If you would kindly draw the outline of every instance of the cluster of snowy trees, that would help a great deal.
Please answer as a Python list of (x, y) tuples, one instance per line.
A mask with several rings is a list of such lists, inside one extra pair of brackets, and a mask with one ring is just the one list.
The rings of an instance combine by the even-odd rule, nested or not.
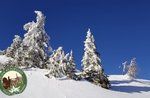
[[(10, 63), (9, 65), (28, 68), (33, 67), (44, 68), (49, 69), (49, 72), (45, 75), (48, 77), (54, 77), (59, 78), (65, 76), (72, 78), (75, 74), (75, 70), (76, 70), (75, 66), (76, 66), (74, 62), (73, 52), (71, 49), (70, 53), (65, 54), (63, 48), (64, 47), (59, 47), (57, 50), (49, 51), (51, 48), (49, 44), (50, 37), (47, 34), (44, 28), (45, 22), (45, 17), (42, 12), (38, 11), (35, 11), (36, 15), (37, 13), (36, 21), (33, 21), (28, 23), (24, 25), (24, 30), (27, 31), (24, 35), (24, 36), (23, 40), (20, 36), (16, 35), (15, 34), (15, 39), (14, 37), (13, 42), (10, 47), (7, 48), (4, 53), (7, 57), (10, 57), (14, 59), (13, 61), (9, 62)], [(49, 52), (52, 52), (52, 55), (48, 56)]]
[(137, 74), (137, 67), (136, 58), (135, 58), (131, 59), (130, 63), (127, 62), (129, 61), (124, 61), (126, 62), (122, 63), (123, 67), (123, 73), (124, 73), (129, 76), (130, 79), (132, 79), (136, 78)]
[(68, 53), (65, 55), (63, 48), (64, 47), (59, 47), (58, 49), (53, 51), (53, 53), (49, 58), (48, 62), (47, 63), (47, 69), (49, 69), (48, 73), (45, 75), (48, 77), (53, 77), (60, 78), (58, 77), (68, 76), (69, 78), (73, 78), (73, 76), (75, 73), (75, 66), (76, 66), (74, 62), (73, 54), (72, 50), (70, 53)]
[(66, 76), (72, 79), (78, 80), (83, 79), (85, 79), (97, 85), (99, 85), (103, 87), (104, 88), (109, 88), (110, 86), (109, 82), (106, 75), (105, 76), (104, 71), (101, 64), (100, 54), (97, 52), (93, 35), (91, 33), (90, 29), (88, 30), (85, 42), (84, 57), (83, 55), (82, 64), (83, 68), (81, 72), (81, 74), (76, 75), (76, 65), (74, 61), (73, 52), (71, 49), (70, 53), (65, 54), (63, 47), (58, 47), (58, 49), (51, 51), (50, 52), (53, 53), (49, 56), (49, 49), (51, 49), (49, 42), (50, 38), (47, 34), (44, 28), (45, 22), (45, 17), (42, 12), (38, 11), (35, 11), (36, 15), (37, 13), (36, 21), (33, 21), (28, 23), (24, 25), (24, 29), (26, 32), (23, 39), (20, 36), (16, 35), (15, 36), (11, 45), (11, 46), (6, 49), (4, 54), (9, 57), (13, 58), (14, 60), (10, 62), (10, 65), (21, 67), (29, 68), (31, 67), (35, 67), (48, 69), (48, 72), (44, 75), (50, 78), (54, 77), (56, 78), (60, 78)]
[(36, 15), (37, 13), (36, 22), (33, 21), (28, 23), (24, 25), (24, 30), (28, 31), (26, 32), (24, 36), (24, 39), (21, 39), (21, 37), (17, 35), (15, 35), (15, 37), (11, 46), (6, 49), (6, 54), (9, 58), (10, 57), (14, 58), (14, 61), (12, 63), (18, 66), (33, 67), (31, 66), (42, 68), (46, 67), (46, 64), (45, 64), (48, 58), (48, 56), (46, 52), (48, 51), (49, 39), (49, 37), (45, 31), (44, 27), (45, 19), (44, 15), (39, 11), (35, 11)]
[[(63, 47), (58, 47), (58, 49), (49, 51), (49, 49), (52, 49), (49, 44), (50, 37), (47, 34), (44, 28), (45, 22), (45, 17), (42, 12), (38, 11), (35, 11), (36, 15), (37, 13), (36, 21), (33, 21), (28, 23), (24, 25), (24, 29), (26, 32), (23, 39), (19, 36), (17, 35), (16, 34), (10, 47), (7, 48), (4, 53), (5, 55), (14, 59), (15, 60), (11, 61), (11, 65), (22, 67), (23, 66), (26, 68), (35, 67), (48, 69), (48, 72), (44, 75), (50, 78), (60, 78), (66, 76), (72, 79), (78, 80), (82, 79), (86, 79), (86, 80), (91, 82), (104, 88), (110, 88), (110, 84), (106, 74), (105, 75), (104, 70), (102, 66), (99, 52), (96, 49), (95, 41), (90, 29), (88, 30), (87, 34), (86, 39), (84, 42), (84, 53), (83, 57), (81, 61), (82, 63), (82, 67), (81, 74), (76, 74), (76, 65), (74, 61), (73, 52), (71, 49), (70, 53), (65, 54)], [(136, 77), (135, 71), (136, 71), (135, 67), (136, 63), (135, 59), (132, 59), (130, 65), (129, 65), (127, 74), (132, 77)], [(47, 55), (50, 53), (51, 51), (51, 55)], [(127, 63), (124, 63), (125, 67)]]

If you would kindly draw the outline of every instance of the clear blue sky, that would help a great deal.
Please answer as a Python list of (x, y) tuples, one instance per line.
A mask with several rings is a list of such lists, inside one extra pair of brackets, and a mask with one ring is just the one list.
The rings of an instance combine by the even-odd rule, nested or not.
[(23, 29), (24, 24), (30, 21), (35, 20), (36, 15), (34, 14), (34, 10), (41, 10), (46, 16), (46, 25), (45, 27), (47, 32), (51, 38), (50, 43), (54, 50), (60, 46), (63, 46), (66, 53), (73, 49), (76, 63), (79, 69), (81, 64), (80, 62), (82, 58), (84, 46), (83, 42), (85, 39), (86, 33), (88, 28), (90, 28), (94, 36), (96, 41), (97, 49), (100, 52), (103, 66), (107, 74), (121, 74), (121, 69), (118, 68), (121, 66), (121, 63), (127, 60), (130, 61), (131, 58), (136, 57), (139, 68), (140, 68), (139, 77), (142, 78), (150, 79), (150, 19), (150, 1), (138, 0), (58, 0), (14, 0), (1, 0), (0, 3), (0, 50), (6, 49), (10, 45), (15, 34), (19, 34), (22, 38), (25, 32)]

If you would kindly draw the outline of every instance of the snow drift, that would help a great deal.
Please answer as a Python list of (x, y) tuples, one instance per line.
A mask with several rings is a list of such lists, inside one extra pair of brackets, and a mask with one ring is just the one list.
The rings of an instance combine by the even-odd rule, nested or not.
[(5, 64), (12, 60), (13, 59), (4, 55), (0, 55), (0, 64)]
[[(65, 78), (55, 79), (50, 79), (44, 76), (44, 73), (48, 70), (40, 69), (30, 69), (25, 71), (28, 80), (27, 87), (23, 93), (16, 95), (10, 97), (13, 98), (150, 98), (150, 81), (148, 80), (136, 79), (132, 81), (128, 80), (126, 76), (120, 75), (110, 75), (109, 78), (111, 82), (112, 86), (112, 87), (110, 90), (104, 89), (98, 86), (92, 84), (84, 80), (80, 81), (76, 81)], [(0, 92), (0, 98), (8, 98), (11, 96), (8, 96)]]

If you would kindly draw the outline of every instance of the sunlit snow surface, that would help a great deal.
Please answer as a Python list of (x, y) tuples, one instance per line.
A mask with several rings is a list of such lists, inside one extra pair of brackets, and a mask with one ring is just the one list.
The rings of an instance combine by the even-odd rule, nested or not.
[[(92, 84), (84, 80), (78, 81), (71, 80), (66, 78), (54, 79), (50, 79), (44, 76), (44, 75), (47, 71), (48, 70), (41, 69), (37, 69), (33, 68), (33, 69), (24, 70), (25, 74), (26, 72), (27, 80), (27, 87), (23, 93), (17, 95), (11, 96), (11, 98), (150, 98), (150, 80), (138, 79), (132, 80), (132, 81), (128, 79), (129, 78), (125, 75), (110, 75), (109, 78), (110, 81), (112, 86), (111, 89), (108, 90)], [(2, 63), (6, 63), (6, 62), (11, 59), (6, 57), (6, 56), (0, 56), (0, 62)], [(0, 91), (0, 98), (10, 98), (10, 96), (5, 95), (5, 94)]]
[(11, 60), (13, 59), (9, 57), (7, 57), (4, 55), (0, 55), (0, 64), (5, 64), (9, 62)]

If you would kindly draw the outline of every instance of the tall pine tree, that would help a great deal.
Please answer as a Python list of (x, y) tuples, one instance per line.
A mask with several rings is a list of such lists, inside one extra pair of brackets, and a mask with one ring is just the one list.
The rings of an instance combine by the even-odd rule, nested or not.
[(22, 65), (24, 65), (28, 67), (32, 66), (42, 68), (46, 67), (45, 61), (46, 63), (48, 56), (47, 58), (47, 53), (45, 53), (49, 50), (47, 50), (49, 46), (49, 37), (45, 31), (44, 26), (45, 20), (45, 16), (41, 13), (43, 12), (37, 11), (35, 11), (36, 15), (37, 13), (36, 22), (33, 21), (28, 23), (24, 25), (24, 30), (28, 31), (27, 32), (24, 36), (24, 38), (22, 44), (22, 52), (23, 50), (22, 57)]
[(84, 47), (85, 45), (84, 52), (84, 53), (82, 61), (83, 70), (82, 73), (82, 77), (95, 84), (99, 85), (104, 88), (109, 88), (110, 86), (109, 82), (105, 74), (104, 75), (104, 71), (102, 67), (100, 56), (96, 49), (95, 43), (94, 43), (95, 41), (93, 35), (91, 33), (90, 29), (88, 29), (87, 36), (86, 35), (86, 40), (84, 42)]
[(84, 41), (85, 45), (84, 43), (85, 48), (84, 49), (84, 53), (82, 61), (83, 71), (86, 72), (94, 71), (95, 72), (102, 72), (102, 69), (101, 60), (99, 56), (99, 54), (96, 50), (96, 47), (94, 42), (95, 42), (93, 35), (91, 33), (90, 28), (87, 33), (86, 40)]

